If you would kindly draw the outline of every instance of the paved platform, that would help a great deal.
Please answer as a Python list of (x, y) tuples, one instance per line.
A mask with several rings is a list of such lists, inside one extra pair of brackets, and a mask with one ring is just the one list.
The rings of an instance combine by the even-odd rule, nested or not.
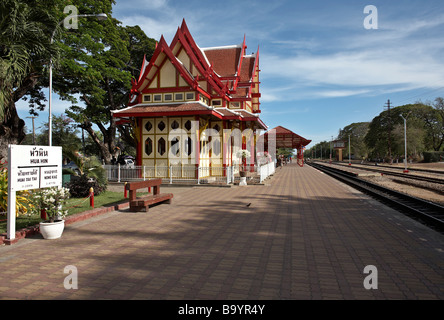
[[(207, 187), (170, 189), (174, 194), (173, 204), (155, 206), (147, 213), (131, 213), (125, 210), (112, 212), (67, 226), (61, 240), (44, 240), (39, 236), (23, 239), (13, 246), (0, 246), (0, 299), (139, 299), (173, 300), (294, 299), (444, 299), (444, 236), (342, 184), (308, 166), (288, 165), (279, 170), (265, 185), (227, 188)], [(76, 266), (78, 273), (78, 289), (67, 290), (64, 286), (65, 266)], [(377, 289), (365, 290), (363, 283), (368, 274), (364, 274), (364, 269), (368, 264), (377, 267)]]

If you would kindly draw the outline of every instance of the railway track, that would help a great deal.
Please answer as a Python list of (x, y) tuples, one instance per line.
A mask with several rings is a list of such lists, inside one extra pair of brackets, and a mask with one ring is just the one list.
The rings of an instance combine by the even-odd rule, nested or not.
[[(433, 174), (444, 175), (444, 171), (442, 170), (438, 170), (419, 168), (408, 168), (409, 171), (414, 172), (431, 173)], [(374, 164), (366, 163), (352, 163), (355, 165), (366, 167), (365, 166), (375, 167), (375, 165)], [(391, 169), (395, 169), (395, 167), (387, 165), (381, 165), (379, 163), (377, 167)], [(404, 170), (404, 168), (397, 168), (400, 170)]]
[[(436, 178), (424, 176), (415, 175), (397, 172), (375, 168), (365, 167), (367, 166), (360, 167), (352, 166), (355, 168), (362, 170), (370, 171), (374, 172), (378, 172), (382, 174), (387, 175), (399, 177), (409, 179), (427, 182), (431, 183), (444, 184), (444, 178)], [(343, 164), (338, 163), (334, 163), (334, 164), (346, 167), (350, 167), (350, 166)], [(433, 173), (438, 173), (438, 172), (430, 170), (426, 171), (422, 171), (424, 172)], [(412, 171), (414, 170), (412, 169), (408, 169)]]
[(356, 177), (354, 173), (336, 168), (329, 167), (316, 163), (306, 163), (311, 166), (347, 184), (359, 190), (400, 211), (441, 232), (444, 232), (444, 207), (438, 204), (404, 194), (405, 193), (398, 192)]

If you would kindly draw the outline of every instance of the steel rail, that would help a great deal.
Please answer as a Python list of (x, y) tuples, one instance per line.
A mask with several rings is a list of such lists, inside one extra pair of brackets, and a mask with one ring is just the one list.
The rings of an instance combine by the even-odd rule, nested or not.
[[(408, 168), (409, 171), (414, 171), (418, 172), (427, 173), (439, 174), (444, 175), (444, 170), (436, 170), (420, 168)], [(353, 165), (366, 166), (372, 167), (377, 167), (391, 169), (395, 169), (404, 170), (404, 168), (399, 168), (391, 166), (385, 165), (381, 165), (379, 164), (376, 166), (374, 164), (364, 163), (352, 163)]]
[[(395, 176), (404, 178), (427, 182), (440, 184), (444, 184), (444, 179), (429, 177), (413, 175), (397, 172), (390, 171), (374, 168), (367, 168), (365, 167), (361, 168), (353, 167), (359, 170), (363, 170), (377, 172), (387, 175)], [(350, 166), (342, 164), (337, 163), (333, 163), (339, 165), (346, 167), (350, 167)]]

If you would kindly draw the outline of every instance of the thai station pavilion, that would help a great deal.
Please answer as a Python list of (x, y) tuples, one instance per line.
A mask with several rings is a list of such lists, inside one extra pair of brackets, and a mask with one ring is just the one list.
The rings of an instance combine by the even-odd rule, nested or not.
[[(127, 123), (133, 127), (138, 146), (136, 164), (150, 168), (150, 176), (167, 177), (169, 165), (174, 166), (174, 177), (191, 177), (195, 175), (197, 166), (203, 169), (200, 176), (224, 176), (226, 166), (233, 166), (239, 161), (238, 150), (248, 150), (251, 156), (242, 160), (247, 166), (254, 166), (256, 153), (255, 146), (256, 139), (268, 128), (260, 118), (259, 48), (255, 53), (247, 54), (245, 39), (239, 45), (205, 48), (200, 48), (195, 42), (184, 19), (170, 45), (161, 37), (150, 61), (143, 61), (139, 79), (133, 81), (128, 107), (113, 113), (119, 123)], [(236, 130), (243, 133), (239, 145), (230, 133)]]

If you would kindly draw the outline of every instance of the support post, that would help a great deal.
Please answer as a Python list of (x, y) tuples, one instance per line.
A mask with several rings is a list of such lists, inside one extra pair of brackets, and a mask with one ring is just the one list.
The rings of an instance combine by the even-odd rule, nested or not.
[(40, 213), (41, 211), (41, 219), (46, 220), (47, 218), (47, 214), (46, 209), (41, 209)]
[(16, 192), (14, 191), (10, 191), (9, 189), (8, 194), (8, 206), (7, 235), (7, 239), (11, 240), (15, 240), (16, 224)]
[(91, 187), (89, 191), (90, 193), (90, 205), (93, 209), (94, 207), (94, 189)]
[(12, 173), (11, 166), (12, 168), (11, 145), (9, 145), (8, 148), (8, 198), (7, 221), (7, 239), (11, 240), (15, 240), (16, 224), (16, 191), (11, 190)]
[(170, 184), (172, 184), (172, 166), (170, 163), (169, 170)]

